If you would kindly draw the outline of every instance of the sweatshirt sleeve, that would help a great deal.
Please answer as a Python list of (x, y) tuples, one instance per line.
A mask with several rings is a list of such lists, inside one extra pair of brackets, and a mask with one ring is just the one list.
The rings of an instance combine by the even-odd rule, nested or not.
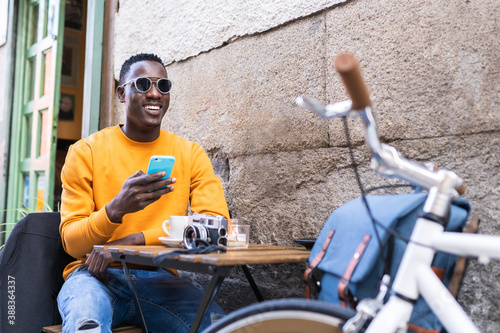
[(73, 257), (79, 258), (84, 256), (92, 251), (93, 245), (98, 244), (104, 244), (112, 236), (113, 232), (121, 224), (111, 222), (108, 217), (106, 211), (105, 206), (95, 212), (95, 204), (93, 198), (93, 173), (92, 152), (90, 147), (85, 142), (81, 141), (70, 147), (68, 152), (65, 163), (61, 173), (61, 179), (63, 184), (63, 188), (61, 204), (61, 217), (60, 232), (64, 249)]
[(145, 241), (145, 245), (158, 245), (163, 244), (159, 241), (159, 237), (165, 237), (166, 235), (163, 230), (162, 228), (156, 228), (152, 229), (144, 230), (142, 232), (144, 236)]
[(193, 152), (191, 179), (190, 203), (192, 212), (196, 212), (202, 214), (221, 215), (229, 219), (229, 213), (222, 185), (220, 179), (214, 174), (213, 167), (209, 158), (201, 146), (195, 145)]

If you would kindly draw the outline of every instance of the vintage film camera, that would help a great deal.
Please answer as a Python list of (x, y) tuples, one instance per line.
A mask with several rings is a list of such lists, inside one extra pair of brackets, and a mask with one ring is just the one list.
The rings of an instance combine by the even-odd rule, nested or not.
[(227, 234), (228, 220), (221, 216), (214, 216), (195, 213), (191, 216), (189, 216), (188, 225), (184, 230), (183, 239), (184, 246), (189, 249), (203, 245), (212, 245), (227, 246)]

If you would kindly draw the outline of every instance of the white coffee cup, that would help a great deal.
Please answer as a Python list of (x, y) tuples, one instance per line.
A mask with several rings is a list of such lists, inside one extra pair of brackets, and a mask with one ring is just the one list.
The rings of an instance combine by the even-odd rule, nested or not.
[(165, 220), (162, 225), (162, 227), (167, 236), (172, 238), (175, 239), (182, 239), (183, 237), (183, 233), (185, 228), (188, 224), (188, 216), (170, 216), (170, 220)]

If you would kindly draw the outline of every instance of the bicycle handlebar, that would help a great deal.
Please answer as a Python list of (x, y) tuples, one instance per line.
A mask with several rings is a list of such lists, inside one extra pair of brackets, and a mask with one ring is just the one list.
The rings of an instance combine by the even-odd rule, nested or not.
[(363, 109), (371, 105), (370, 95), (367, 88), (360, 71), (359, 64), (354, 55), (348, 53), (344, 53), (337, 56), (334, 62), (335, 68), (341, 77), (343, 82), (352, 101), (352, 109), (359, 110)]
[(343, 81), (351, 100), (324, 106), (318, 101), (312, 98), (298, 96), (296, 100), (298, 105), (312, 110), (324, 118), (345, 117), (351, 112), (355, 112), (362, 119), (365, 126), (365, 138), (372, 155), (372, 162), (371, 166), (373, 170), (386, 177), (395, 178), (429, 189), (438, 186), (440, 192), (447, 193), (449, 189), (456, 189), (454, 196), (464, 194), (465, 188), (462, 184), (462, 179), (452, 172), (445, 170), (433, 170), (403, 158), (396, 149), (379, 141), (375, 120), (372, 115), (370, 96), (366, 85), (362, 77), (358, 62), (354, 55), (348, 53), (344, 53), (337, 56), (334, 62), (336, 69)]

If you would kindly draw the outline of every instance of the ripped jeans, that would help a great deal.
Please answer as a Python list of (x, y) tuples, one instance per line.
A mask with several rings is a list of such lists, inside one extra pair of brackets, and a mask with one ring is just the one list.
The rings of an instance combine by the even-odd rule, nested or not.
[[(123, 324), (141, 327), (141, 320), (122, 269), (107, 269), (109, 284), (104, 284), (89, 274), (86, 266), (81, 266), (68, 276), (58, 296), (58, 306), (63, 322), (63, 333), (78, 332), (86, 324), (94, 322), (98, 324), (99, 328), (95, 330), (84, 330), (80, 332), (94, 332), (111, 333), (111, 329)], [(187, 280), (176, 276), (164, 269), (158, 269), (154, 271), (138, 270), (130, 270), (149, 332), (188, 332), (194, 319), (204, 293), (203, 289)], [(200, 330), (211, 324), (211, 317), (219, 318), (224, 315), (223, 309), (213, 302), (200, 326)]]

